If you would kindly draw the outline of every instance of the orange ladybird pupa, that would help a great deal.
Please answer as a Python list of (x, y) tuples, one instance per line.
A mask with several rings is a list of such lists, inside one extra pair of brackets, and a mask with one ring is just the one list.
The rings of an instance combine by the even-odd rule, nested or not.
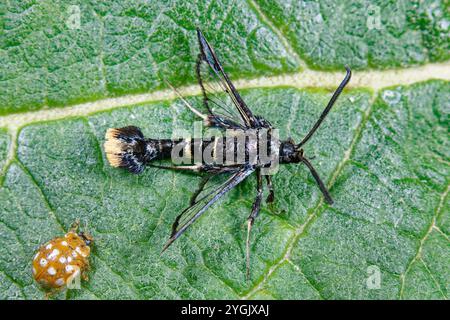
[(92, 243), (92, 237), (82, 232), (78, 233), (76, 232), (78, 225), (77, 222), (71, 230), (62, 237), (55, 238), (41, 246), (33, 258), (32, 267), (32, 273), (35, 280), (46, 289), (63, 289), (77, 277), (81, 276), (83, 279), (87, 280), (86, 273), (89, 267), (89, 263), (88, 258), (90, 254), (90, 246)]

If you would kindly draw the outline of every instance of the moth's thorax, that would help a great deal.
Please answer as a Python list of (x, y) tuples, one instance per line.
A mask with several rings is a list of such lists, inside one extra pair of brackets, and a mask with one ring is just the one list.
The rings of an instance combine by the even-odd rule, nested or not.
[(280, 144), (279, 155), (279, 162), (282, 163), (299, 163), (301, 160), (303, 155), (303, 151), (302, 149), (298, 149), (296, 144), (295, 144), (293, 140), (289, 139), (284, 141), (283, 140)]

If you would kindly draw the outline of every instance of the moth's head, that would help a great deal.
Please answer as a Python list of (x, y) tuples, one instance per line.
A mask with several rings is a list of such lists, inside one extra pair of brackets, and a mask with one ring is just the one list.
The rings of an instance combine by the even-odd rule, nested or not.
[(120, 128), (111, 128), (106, 131), (104, 147), (107, 159), (111, 166), (125, 168), (132, 173), (139, 174), (144, 170), (145, 164), (149, 161), (147, 149), (147, 144), (141, 131), (139, 128), (132, 126)]
[(289, 139), (281, 142), (280, 148), (280, 152), (279, 154), (281, 163), (298, 163), (302, 161), (303, 157), (303, 149), (299, 148), (297, 144), (290, 138)]

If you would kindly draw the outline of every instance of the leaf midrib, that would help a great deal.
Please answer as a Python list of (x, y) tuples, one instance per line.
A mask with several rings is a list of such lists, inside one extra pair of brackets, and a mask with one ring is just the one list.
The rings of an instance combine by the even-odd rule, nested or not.
[[(46, 106), (36, 111), (9, 114), (0, 117), (0, 128), (18, 129), (28, 124), (37, 122), (55, 120), (70, 117), (90, 115), (99, 112), (128, 106), (137, 105), (160, 101), (169, 101), (177, 98), (177, 94), (170, 89), (165, 89), (147, 93), (135, 94), (107, 98), (79, 104), (51, 108)], [(450, 60), (442, 63), (431, 63), (412, 68), (359, 71), (354, 71), (348, 88), (366, 88), (374, 90), (375, 92), (388, 87), (410, 85), (414, 83), (435, 79), (450, 81)], [(252, 79), (233, 79), (233, 82), (238, 90), (260, 88), (291, 87), (299, 89), (310, 88), (324, 88), (335, 89), (342, 80), (345, 72), (339, 72), (317, 71), (306, 68), (300, 72)], [(196, 84), (176, 88), (184, 96), (196, 96), (201, 94), (200, 87)]]
[[(35, 111), (12, 114), (0, 117), (0, 129), (5, 128), (11, 137), (8, 156), (2, 169), (0, 177), (4, 174), (14, 157), (17, 146), (17, 138), (21, 128), (32, 123), (56, 120), (72, 117), (79, 117), (88, 116), (100, 112), (129, 106), (138, 105), (161, 101), (169, 101), (178, 98), (177, 94), (170, 89), (166, 89), (148, 93), (127, 95), (118, 97), (101, 99), (96, 101), (56, 108), (45, 108)], [(434, 79), (450, 81), (450, 60), (442, 63), (432, 63), (412, 68), (402, 69), (374, 70), (354, 72), (348, 88), (366, 88), (374, 90), (375, 97), (380, 89), (394, 86), (407, 85)], [(254, 79), (239, 79), (234, 82), (237, 90), (259, 88), (290, 87), (299, 89), (310, 88), (334, 88), (342, 81), (343, 73), (337, 72), (316, 71), (306, 68), (302, 72), (268, 77), (262, 77)], [(200, 95), (201, 91), (198, 85), (189, 85), (177, 89), (181, 95), (188, 97)]]

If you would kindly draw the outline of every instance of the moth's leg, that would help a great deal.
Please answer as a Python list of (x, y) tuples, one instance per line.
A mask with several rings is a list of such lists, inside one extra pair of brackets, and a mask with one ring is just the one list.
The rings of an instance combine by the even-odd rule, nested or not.
[(205, 186), (211, 177), (211, 175), (207, 175), (209, 176), (204, 176), (200, 182), (197, 189), (191, 197), (190, 202), (190, 206), (194, 205), (197, 199), (197, 198), (203, 190)]
[(250, 271), (250, 236), (252, 227), (255, 219), (259, 214), (261, 206), (261, 202), (263, 193), (263, 188), (262, 177), (260, 169), (256, 169), (257, 185), (257, 194), (253, 204), (251, 213), (247, 220), (247, 228), (246, 251), (246, 273), (247, 279), (249, 279)]
[(274, 188), (272, 182), (272, 177), (269, 175), (265, 175), (266, 180), (269, 191), (269, 195), (267, 197), (266, 202), (268, 203), (272, 203), (274, 201), (275, 197), (274, 192)]
[(186, 100), (177, 89), (172, 86), (168, 81), (166, 81), (167, 85), (171, 87), (172, 89), (176, 94), (182, 101), (189, 110), (201, 118), (206, 121), (208, 117), (208, 115), (202, 113), (187, 102)]
[(200, 164), (198, 165), (184, 165), (174, 166), (176, 165), (169, 166), (152, 164), (148, 164), (147, 166), (152, 167), (163, 169), (166, 169), (179, 171), (183, 171), (200, 172), (204, 166)]

